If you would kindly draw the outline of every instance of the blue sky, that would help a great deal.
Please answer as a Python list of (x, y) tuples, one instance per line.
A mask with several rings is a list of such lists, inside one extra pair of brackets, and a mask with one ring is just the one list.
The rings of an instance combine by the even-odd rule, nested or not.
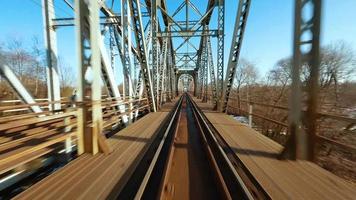
[[(291, 55), (292, 51), (293, 10), (294, 0), (253, 0), (252, 3), (245, 36), (242, 49), (241, 56), (250, 60), (258, 67), (259, 74), (262, 76), (280, 59)], [(43, 41), (43, 24), (41, 6), (41, 0), (12, 0), (12, 1), (1, 1), (2, 8), (0, 14), (0, 44), (6, 45), (7, 40), (13, 38), (18, 38), (24, 40), (24, 45), (29, 47), (31, 44), (31, 39), (35, 34)], [(356, 0), (325, 0), (323, 10), (322, 33), (322, 45), (343, 40), (356, 50)], [(67, 64), (76, 67), (74, 28), (58, 28), (58, 44), (59, 54)], [(229, 59), (228, 58), (237, 6), (237, 0), (226, 0), (226, 18), (225, 25), (226, 29), (225, 48), (225, 60)], [(60, 17), (67, 17), (73, 13), (61, 0), (54, 0), (57, 8), (57, 15)], [(167, 0), (167, 4), (170, 12), (180, 5), (177, 0)], [(205, 10), (207, 0), (192, 0), (202, 11)], [(213, 26), (216, 22), (216, 12), (212, 18)], [(212, 52), (216, 52), (215, 44)]]

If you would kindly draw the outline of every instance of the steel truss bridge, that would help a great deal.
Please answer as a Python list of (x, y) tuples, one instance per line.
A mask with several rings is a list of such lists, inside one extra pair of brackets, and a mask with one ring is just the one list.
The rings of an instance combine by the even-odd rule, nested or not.
[[(313, 163), (315, 156), (315, 146), (321, 142), (328, 143), (355, 153), (355, 148), (317, 135), (317, 118), (324, 117), (355, 123), (355, 119), (318, 112), (318, 89), (320, 41), (320, 31), (322, 0), (295, 0), (292, 82), (289, 108), (247, 101), (248, 108), (244, 111), (249, 118), (250, 126), (244, 125), (234, 120), (226, 114), (235, 112), (233, 104), (236, 100), (230, 97), (249, 14), (251, 0), (239, 0), (237, 9), (232, 40), (225, 46), (225, 11), (228, 1), (220, 0), (206, 0), (204, 11), (189, 0), (181, 0), (176, 10), (169, 9), (171, 0), (124, 0), (118, 1), (87, 0), (63, 1), (74, 13), (72, 18), (56, 18), (57, 11), (53, 0), (42, 0), (48, 75), (47, 83), (48, 99), (35, 99), (8, 66), (1, 64), (1, 73), (22, 100), (15, 105), (1, 106), (0, 130), (1, 134), (0, 154), (1, 190), (9, 191), (17, 186), (33, 180), (30, 188), (12, 196), (19, 199), (115, 199), (165, 198), (172, 199), (220, 199), (352, 199), (356, 197), (355, 187)], [(58, 63), (57, 30), (74, 25), (76, 34), (77, 78), (76, 92), (73, 99), (61, 98)], [(261, 118), (289, 129), (285, 147), (252, 130), (252, 117)], [(288, 123), (279, 122), (251, 112), (253, 106), (273, 106), (288, 111)], [(303, 105), (300, 76), (301, 66), (309, 63), (311, 77), (307, 92), (307, 103)], [(57, 162), (67, 163), (54, 173), (50, 172), (42, 181), (36, 182), (34, 177), (41, 170), (51, 168)], [(122, 67), (123, 86), (119, 89), (114, 71), (117, 66)], [(92, 80), (85, 79), (89, 69), (92, 74)], [(224, 55), (224, 48), (230, 48), (230, 55)], [(216, 48), (212, 48), (213, 40), (216, 40)], [(224, 63), (224, 57), (228, 57), (228, 63)], [(216, 13), (216, 22), (211, 21)]]

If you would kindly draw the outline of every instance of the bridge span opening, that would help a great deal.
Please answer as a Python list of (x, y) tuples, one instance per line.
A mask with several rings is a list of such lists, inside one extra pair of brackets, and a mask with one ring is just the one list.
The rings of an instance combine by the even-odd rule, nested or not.
[[(354, 50), (356, 30), (349, 21), (356, 18), (354, 1), (309, 0), (271, 1), (240, 0), (236, 1), (215, 0), (22, 0), (1, 2), (0, 23), (0, 199), (339, 199), (355, 199), (356, 195), (356, 54)], [(329, 38), (341, 38), (346, 40), (334, 42)]]

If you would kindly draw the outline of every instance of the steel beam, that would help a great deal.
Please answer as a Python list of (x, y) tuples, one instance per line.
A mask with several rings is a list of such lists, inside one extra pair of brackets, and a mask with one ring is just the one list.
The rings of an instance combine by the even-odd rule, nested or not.
[(226, 74), (223, 90), (223, 104), (221, 110), (222, 112), (226, 112), (226, 109), (229, 98), (230, 92), (233, 85), (233, 81), (234, 81), (239, 58), (245, 30), (246, 25), (249, 13), (250, 6), (251, 4), (251, 0), (240, 0), (235, 21), (235, 25), (233, 35), (228, 63), (228, 68)]
[[(289, 98), (289, 127), (290, 137), (285, 148), (281, 154), (282, 158), (309, 160), (314, 160), (315, 154), (315, 149), (317, 122), (318, 96), (319, 84), (320, 52), (320, 28), (321, 20), (322, 0), (295, 0), (294, 38), (293, 57), (292, 80), (292, 84), (291, 88), (292, 92)], [(309, 66), (310, 72), (310, 77), (307, 83), (307, 107), (305, 123), (305, 130), (301, 128), (304, 127), (301, 119), (302, 117), (302, 96), (300, 75), (302, 66)]]
[[(21, 83), (20, 81), (12, 71), (7, 65), (0, 65), (0, 73), (8, 82), (15, 91), (22, 101), (26, 103), (27, 104), (32, 104), (36, 103), (33, 97), (32, 96)], [(39, 106), (35, 105), (30, 107), (33, 112), (38, 113), (42, 112), (42, 110)]]
[(212, 94), (212, 103), (213, 103), (215, 107), (217, 102), (216, 84), (216, 79), (214, 66), (211, 45), (210, 37), (207, 37), (208, 53), (208, 64), (210, 71), (210, 79)]
[[(100, 41), (101, 64), (101, 73), (103, 81), (107, 89), (109, 96), (114, 98), (114, 101), (121, 102), (122, 100), (119, 89), (118, 89), (115, 78), (113, 66), (109, 64), (110, 62), (107, 54), (106, 49), (103, 38)], [(126, 113), (126, 110), (125, 105), (120, 105), (115, 108), (121, 113)], [(122, 121), (126, 126), (128, 122), (129, 122), (127, 114), (123, 114), (121, 117)], [(122, 55), (120, 52), (120, 56)], [(119, 46), (118, 49), (120, 50)]]
[(124, 57), (123, 66), (124, 77), (123, 86), (123, 95), (124, 99), (125, 99), (127, 95), (132, 98), (132, 92), (131, 71), (132, 67), (131, 56), (131, 29), (130, 24), (131, 16), (130, 9), (128, 4), (128, 0), (121, 0), (121, 12), (122, 18), (121, 16), (122, 38), (121, 36), (122, 42), (121, 40), (123, 59)]
[(219, 33), (217, 40), (217, 92), (218, 100), (217, 104), (219, 108), (220, 107), (222, 102), (223, 89), (224, 69), (224, 36), (225, 38), (224, 32), (225, 18), (224, 20), (225, 14), (225, 0), (218, 0), (218, 35)]
[(157, 8), (157, 0), (152, 0), (151, 5), (151, 26), (152, 46), (152, 68), (153, 80), (153, 84), (154, 96), (156, 97), (158, 96), (157, 91), (157, 86), (158, 88), (157, 81), (157, 76), (154, 75), (158, 74), (159, 61), (158, 63), (159, 56), (158, 51), (158, 42), (157, 33), (158, 29)]
[(215, 37), (218, 36), (218, 30), (210, 30), (206, 32), (207, 31), (202, 30), (198, 30), (194, 31), (190, 30), (185, 30), (181, 31), (176, 31), (162, 32), (157, 34), (158, 37), (198, 37), (207, 36), (211, 36)]
[[(133, 27), (134, 27), (136, 43), (138, 51), (138, 59), (140, 63), (141, 67), (141, 71), (145, 86), (146, 90), (147, 96), (151, 105), (151, 110), (156, 113), (156, 104), (150, 70), (148, 63), (148, 56), (143, 25), (141, 13), (140, 2), (139, 0), (133, 0), (135, 1), (130, 1), (130, 6), (132, 14), (133, 20)], [(151, 20), (151, 25), (152, 23), (152, 18)], [(151, 30), (153, 29), (152, 27)], [(153, 33), (152, 36), (153, 38)]]
[[(53, 20), (55, 17), (54, 3), (53, 0), (42, 0), (42, 7), (44, 23), (44, 35), (46, 52), (47, 60), (46, 58), (47, 64), (47, 69), (48, 67), (47, 74), (48, 78), (47, 81), (48, 101), (60, 101), (60, 82), (58, 72), (58, 62), (57, 47), (56, 32), (53, 26)], [(50, 104), (49, 107), (52, 110), (60, 110), (61, 106), (60, 102), (55, 104)]]
[(204, 91), (203, 102), (207, 102), (208, 94), (208, 50), (207, 41), (207, 37), (204, 37), (205, 43), (204, 53), (203, 66), (202, 66), (204, 71), (203, 76), (204, 76), (203, 79), (204, 89), (203, 87)]
[[(98, 153), (99, 149), (99, 144), (104, 153), (107, 150), (104, 137), (102, 134), (102, 124), (103, 122), (102, 117), (101, 94), (101, 66), (100, 41), (99, 10), (99, 6), (96, 1), (90, 2), (83, 0), (79, 0), (75, 2), (76, 26), (76, 32), (78, 43), (77, 51), (78, 55), (78, 77), (77, 81), (78, 87), (78, 101), (84, 103), (77, 108), (77, 120), (78, 154), (86, 152), (94, 154)], [(85, 79), (85, 74), (90, 67), (92, 70), (93, 78), (92, 82)], [(84, 97), (90, 95), (90, 100)], [(89, 123), (91, 120), (91, 126)]]
[(164, 38), (163, 44), (161, 58), (162, 56), (161, 65), (161, 66), (159, 74), (159, 86), (158, 84), (159, 90), (159, 106), (161, 107), (162, 105), (163, 95), (165, 91), (165, 80), (166, 72), (167, 62), (168, 38), (166, 38), (165, 40)]

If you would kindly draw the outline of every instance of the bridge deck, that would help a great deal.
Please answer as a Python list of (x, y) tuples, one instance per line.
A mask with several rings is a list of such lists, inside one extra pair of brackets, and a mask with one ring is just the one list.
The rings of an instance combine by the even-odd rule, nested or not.
[(178, 97), (177, 97), (173, 99), (172, 98), (170, 102), (167, 102), (161, 107), (160, 111), (166, 111), (168, 112), (172, 110), (175, 106), (180, 97), (179, 95)]
[(325, 170), (313, 163), (305, 161), (286, 161), (278, 160), (276, 157), (282, 149), (282, 146), (245, 125), (238, 122), (228, 115), (221, 113), (213, 113), (208, 111), (204, 113), (212, 125), (219, 133), (235, 154), (249, 170), (252, 175), (272, 199), (354, 199), (356, 196), (356, 187), (350, 184), (333, 174)]
[(200, 109), (205, 112), (215, 112), (217, 111), (213, 111), (213, 106), (211, 102), (202, 102), (202, 100), (197, 98), (198, 97), (191, 96), (192, 98)]
[(38, 118), (36, 117), (15, 120), (8, 122), (4, 122), (0, 124), (0, 131), (1, 135), (0, 140), (0, 174), (7, 172), (30, 161), (53, 151), (59, 148), (61, 146), (57, 143), (64, 141), (68, 137), (72, 137), (74, 132), (64, 133), (63, 130), (65, 125), (64, 120), (66, 118), (71, 118), (74, 116), (74, 112), (66, 113)]
[(109, 195), (113, 195), (112, 191), (119, 192), (128, 180), (141, 159), (154, 139), (160, 126), (169, 112), (158, 112), (156, 113), (150, 113), (141, 119), (122, 130), (108, 139), (109, 144), (114, 150), (110, 155), (106, 156), (102, 154), (98, 154), (94, 156), (87, 154), (82, 155), (66, 166), (52, 174), (22, 193), (15, 197), (15, 199), (105, 199)]

